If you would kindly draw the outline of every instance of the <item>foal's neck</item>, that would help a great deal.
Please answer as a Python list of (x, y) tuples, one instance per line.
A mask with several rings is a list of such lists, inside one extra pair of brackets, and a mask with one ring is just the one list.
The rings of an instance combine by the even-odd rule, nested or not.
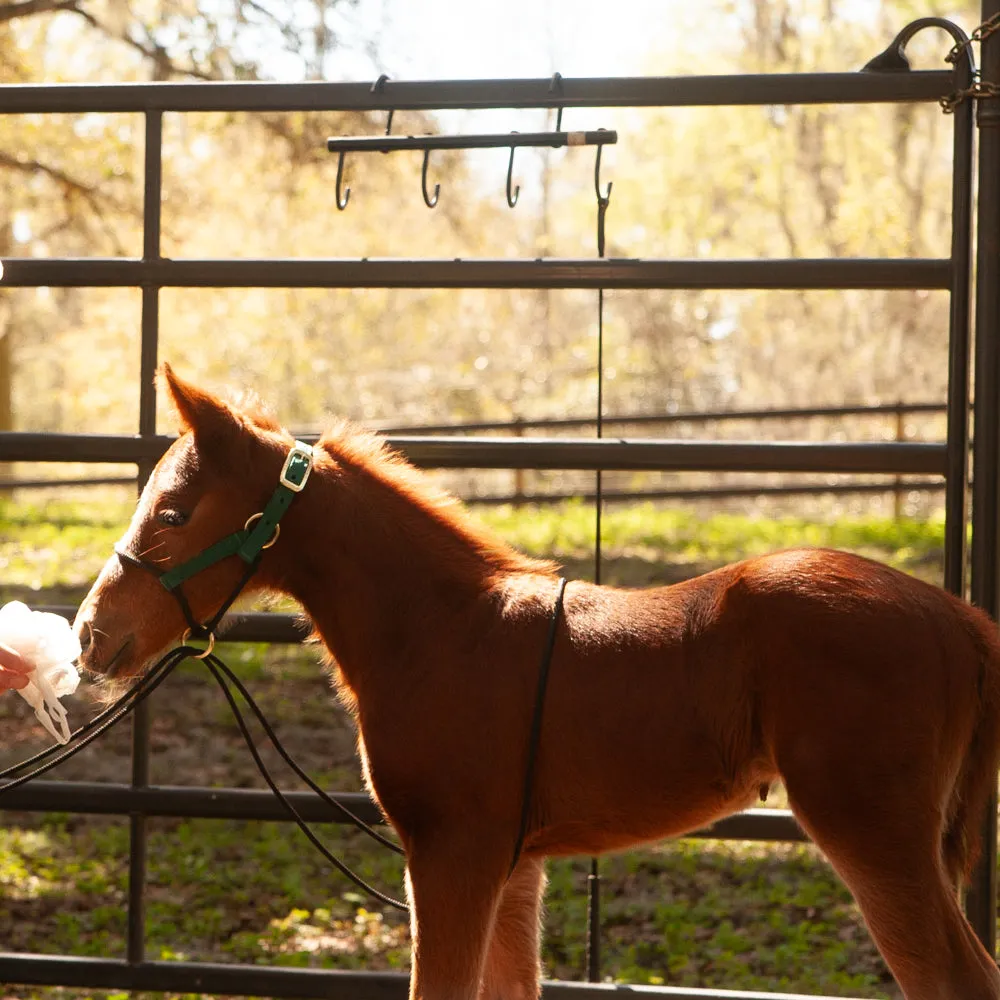
[(359, 687), (368, 671), (398, 671), (430, 661), (450, 643), (462, 643), (496, 611), (498, 601), (485, 599), (519, 576), (553, 576), (552, 565), (526, 557), (477, 527), (458, 504), (440, 496), (418, 471), (385, 453), (373, 439), (362, 436), (324, 442), (329, 456), (321, 455), (313, 478), (296, 503), (298, 510), (288, 533), (286, 551), (295, 553), (294, 561), (284, 568), (282, 586), (302, 603), (351, 686)]

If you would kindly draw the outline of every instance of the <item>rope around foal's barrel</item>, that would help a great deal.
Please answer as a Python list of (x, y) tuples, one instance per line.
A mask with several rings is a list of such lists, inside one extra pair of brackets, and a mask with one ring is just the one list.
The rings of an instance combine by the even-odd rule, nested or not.
[(373, 887), (349, 868), (326, 847), (277, 785), (261, 757), (230, 685), (235, 688), (254, 714), (275, 750), (301, 780), (327, 804), (338, 811), (346, 820), (392, 851), (403, 855), (402, 848), (368, 825), (348, 808), (328, 794), (298, 765), (281, 743), (269, 722), (243, 683), (220, 658), (190, 645), (183, 645), (168, 652), (131, 688), (112, 705), (70, 736), (71, 745), (64, 748), (56, 745), (0, 772), (0, 779), (9, 779), (0, 784), (0, 794), (31, 781), (74, 756), (120, 721), (153, 692), (179, 664), (188, 659), (198, 659), (204, 663), (224, 694), (241, 734), (262, 777), (289, 815), (324, 858), (360, 888), (382, 903), (407, 912), (407, 905)]

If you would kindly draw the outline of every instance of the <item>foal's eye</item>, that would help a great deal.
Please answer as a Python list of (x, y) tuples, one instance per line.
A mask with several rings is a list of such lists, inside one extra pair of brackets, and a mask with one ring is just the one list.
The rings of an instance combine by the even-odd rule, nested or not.
[(158, 522), (164, 525), (172, 527), (179, 527), (184, 525), (188, 520), (189, 515), (181, 511), (172, 509), (166, 509), (157, 513), (156, 518)]

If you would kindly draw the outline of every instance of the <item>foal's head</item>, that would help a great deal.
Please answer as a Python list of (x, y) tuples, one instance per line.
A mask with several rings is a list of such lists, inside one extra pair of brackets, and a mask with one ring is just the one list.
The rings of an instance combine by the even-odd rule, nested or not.
[[(117, 547), (127, 558), (111, 555), (79, 611), (75, 624), (83, 650), (81, 665), (92, 671), (120, 678), (134, 675), (185, 632), (188, 625), (179, 603), (154, 574), (128, 560), (128, 554), (160, 570), (176, 567), (224, 537), (243, 528), (249, 517), (261, 510), (275, 488), (291, 439), (270, 417), (234, 407), (182, 381), (164, 364), (159, 377), (178, 413), (182, 433), (157, 464), (144, 489), (129, 527)], [(196, 623), (210, 618), (239, 582), (246, 565), (238, 556), (221, 560), (185, 581), (181, 588)]]

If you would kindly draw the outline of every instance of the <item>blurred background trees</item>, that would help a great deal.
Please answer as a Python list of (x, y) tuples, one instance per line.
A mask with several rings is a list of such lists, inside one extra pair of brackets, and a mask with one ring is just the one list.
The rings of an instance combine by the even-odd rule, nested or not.
[[(164, 290), (161, 352), (183, 371), (214, 384), (250, 382), (296, 426), (316, 425), (331, 411), (385, 424), (593, 414), (595, 398), (595, 295), (571, 292)], [(615, 186), (608, 218), (608, 253), (613, 256), (946, 256), (950, 230), (950, 128), (937, 106), (890, 106), (568, 111), (565, 127), (615, 127), (621, 136), (604, 165)], [(514, 212), (503, 201), (506, 151), (433, 156), (431, 170), (443, 187), (438, 209), (427, 211), (419, 194), (419, 154), (347, 157), (352, 202), (343, 214), (332, 205), (336, 160), (323, 149), (326, 135), (381, 131), (383, 116), (319, 113), (165, 116), (163, 254), (170, 256), (590, 256), (596, 253), (591, 153), (578, 150), (519, 151), (514, 169), (523, 192)], [(620, 292), (607, 296), (607, 412), (623, 413), (749, 406), (944, 400), (948, 296), (923, 292)], [(26, 82), (357, 77), (356, 66), (381, 66), (381, 42), (406, 5), (371, 0), (19, 0), (0, 6), (0, 81)], [(141, 251), (142, 120), (136, 115), (0, 116), (0, 255), (138, 255)], [(0, 422), (18, 429), (132, 432), (135, 418), (139, 300), (135, 290), (0, 288)], [(627, 2), (609, 31), (646, 33), (648, 51), (633, 73), (856, 71), (914, 16), (940, 12), (972, 27), (976, 4), (878, 0), (708, 0), (697, 7), (666, 1), (654, 22), (631, 21)], [(399, 113), (394, 132), (493, 128), (490, 116)], [(950, 40), (933, 32), (917, 45), (919, 65), (941, 66)], [(530, 111), (508, 116), (503, 127), (543, 128), (552, 115)], [(449, 14), (448, 0), (426, 6), (428, 22)], [(426, 77), (449, 63), (429, 51)], [(482, 4), (480, 32), (489, 35), (493, 15)]]

